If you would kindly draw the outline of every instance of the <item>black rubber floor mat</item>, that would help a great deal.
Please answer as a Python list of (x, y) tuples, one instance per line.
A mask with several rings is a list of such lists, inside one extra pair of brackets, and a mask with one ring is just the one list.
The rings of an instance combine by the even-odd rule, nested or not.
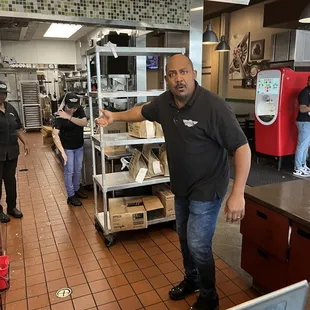
[[(251, 187), (263, 186), (263, 185), (279, 183), (289, 181), (296, 180), (300, 179), (291, 174), (283, 171), (279, 171), (274, 167), (267, 166), (263, 164), (258, 164), (252, 161), (250, 173), (247, 181), (247, 185)], [(234, 179), (235, 175), (234, 170), (233, 161), (230, 161), (230, 178)]]

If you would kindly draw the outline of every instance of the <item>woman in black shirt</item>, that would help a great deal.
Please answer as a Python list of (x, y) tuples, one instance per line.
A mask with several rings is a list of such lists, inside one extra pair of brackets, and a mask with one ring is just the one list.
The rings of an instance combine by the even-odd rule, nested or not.
[(59, 100), (64, 102), (64, 109), (57, 112), (57, 116), (53, 130), (53, 136), (55, 144), (61, 154), (64, 161), (64, 179), (68, 197), (67, 203), (76, 206), (81, 206), (80, 198), (87, 198), (87, 195), (80, 190), (80, 183), (84, 151), (83, 148), (84, 140), (83, 127), (87, 126), (87, 119), (83, 109), (80, 105), (80, 98), (74, 93), (68, 93)]
[(23, 214), (16, 207), (17, 194), (16, 185), (16, 180), (15, 176), (19, 152), (18, 137), (24, 145), (25, 156), (30, 153), (29, 148), (22, 131), (22, 127), (20, 119), (16, 110), (12, 105), (5, 101), (7, 96), (7, 86), (4, 82), (0, 81), (0, 201), (2, 194), (2, 179), (4, 182), (6, 191), (7, 215), (3, 213), (3, 208), (0, 204), (0, 222), (5, 223), (10, 221), (9, 215), (15, 218), (22, 218)]

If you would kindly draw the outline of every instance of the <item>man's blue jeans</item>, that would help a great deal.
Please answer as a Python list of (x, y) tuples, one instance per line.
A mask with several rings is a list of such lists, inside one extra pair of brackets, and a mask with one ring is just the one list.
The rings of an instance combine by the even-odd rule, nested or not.
[(74, 196), (76, 191), (78, 191), (80, 187), (81, 173), (83, 161), (83, 147), (80, 147), (82, 148), (72, 150), (66, 149), (64, 150), (67, 156), (67, 163), (64, 167), (64, 180), (66, 189), (68, 196), (69, 197), (70, 197)]
[(295, 169), (300, 169), (304, 166), (306, 165), (307, 156), (308, 154), (308, 150), (310, 146), (310, 122), (297, 122), (298, 132), (298, 140), (295, 157)]
[(190, 200), (190, 201), (177, 197), (175, 197), (175, 204), (177, 231), (179, 236), (186, 278), (199, 284), (200, 292), (200, 296), (207, 299), (213, 299), (217, 296), (215, 284), (215, 265), (212, 250), (212, 241), (216, 225), (219, 212), (223, 199), (216, 198), (215, 200), (203, 202)]

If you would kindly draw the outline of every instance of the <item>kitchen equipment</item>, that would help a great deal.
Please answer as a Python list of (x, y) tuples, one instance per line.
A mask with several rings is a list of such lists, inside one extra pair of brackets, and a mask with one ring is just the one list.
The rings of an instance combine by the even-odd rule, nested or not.
[(298, 96), (300, 92), (307, 84), (309, 72), (296, 72), (289, 68), (279, 68), (281, 69), (264, 70), (260, 72), (257, 77), (257, 82), (255, 108), (255, 140), (256, 152), (267, 155), (274, 156), (279, 158), (278, 165), (280, 171), (282, 157), (295, 154), (298, 135), (296, 122), (298, 111)]
[(22, 120), (25, 132), (29, 129), (42, 129), (42, 117), (40, 101), (39, 96), (39, 81), (21, 81), (20, 84), (21, 95), (22, 109)]

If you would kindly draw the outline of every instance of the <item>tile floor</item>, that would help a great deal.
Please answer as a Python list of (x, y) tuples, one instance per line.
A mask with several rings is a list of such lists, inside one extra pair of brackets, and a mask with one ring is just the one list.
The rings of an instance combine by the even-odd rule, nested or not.
[[(109, 249), (105, 247), (103, 240), (94, 228), (93, 221), (93, 203), (91, 199), (85, 200), (82, 208), (67, 207), (62, 171), (50, 147), (42, 144), (42, 136), (38, 133), (28, 133), (27, 137), (32, 151), (29, 157), (20, 156), (18, 169), (28, 168), (28, 172), (18, 171), (17, 175), (18, 185), (18, 204), (24, 215), (23, 220), (12, 220), (8, 225), (2, 225), (3, 242), (11, 261), (11, 287), (5, 296), (7, 310), (33, 310), (37, 309), (68, 310), (84, 310), (88, 309), (111, 310), (131, 310), (140, 309), (155, 310), (168, 309), (187, 310), (194, 301), (195, 295), (177, 303), (168, 299), (168, 292), (171, 287), (183, 279), (181, 254), (176, 233), (169, 228), (153, 227), (147, 230), (123, 233), (117, 244)], [(221, 310), (227, 309), (257, 296), (256, 292), (251, 289), (249, 282), (216, 255), (216, 275)], [(55, 294), (57, 290), (69, 286), (73, 292), (71, 296), (59, 299)]]

